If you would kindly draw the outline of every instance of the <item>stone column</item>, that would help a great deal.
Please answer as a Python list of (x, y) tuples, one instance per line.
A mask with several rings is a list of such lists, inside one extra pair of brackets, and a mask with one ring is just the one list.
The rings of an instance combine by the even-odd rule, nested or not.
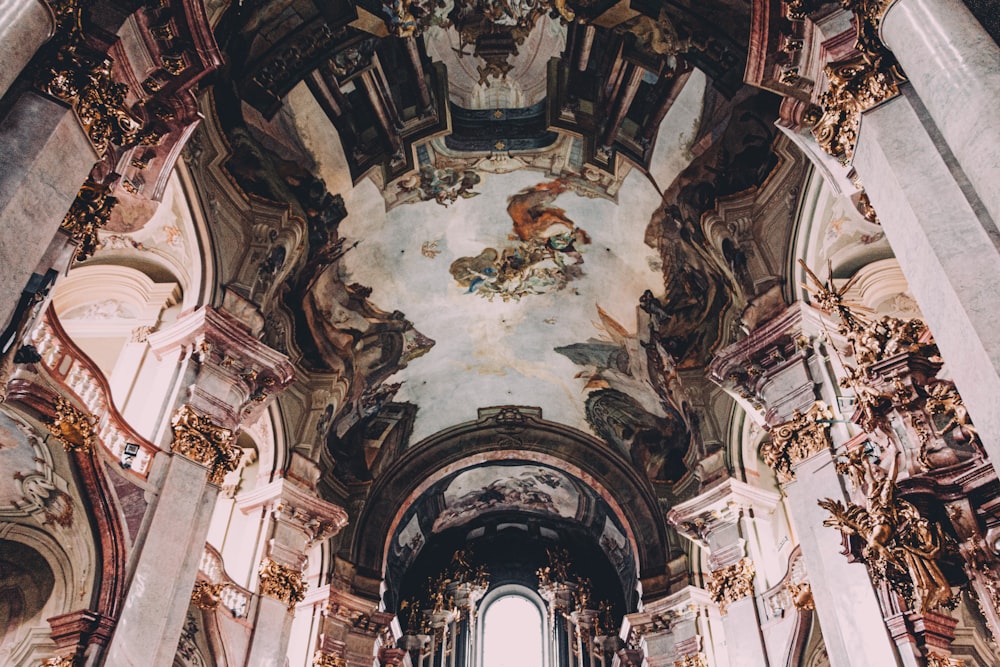
[(994, 222), (1000, 221), (1000, 161), (996, 156), (1000, 146), (1000, 115), (996, 107), (1000, 94), (1000, 48), (961, 0), (897, 0), (889, 4), (880, 24), (881, 38), (899, 62), (929, 115), (933, 124), (945, 141)]
[(730, 664), (719, 608), (705, 590), (691, 585), (660, 600), (646, 603), (642, 612), (627, 615), (624, 620), (621, 635), (627, 646), (618, 653), (622, 665), (641, 667), (644, 663), (650, 667), (704, 667)]
[(136, 559), (125, 603), (109, 647), (107, 663), (127, 667), (171, 667), (193, 589), (219, 485), (227, 472), (237, 466), (241, 453), (234, 438), (242, 422), (254, 420), (278, 391), (284, 389), (292, 380), (293, 370), (287, 359), (250, 336), (231, 316), (206, 306), (183, 317), (169, 327), (149, 337), (150, 348), (160, 357), (173, 356), (180, 362), (173, 402), (178, 407), (169, 413), (171, 435), (164, 434), (162, 446), (170, 445), (173, 456), (158, 455), (158, 494), (148, 527), (135, 546)]
[(248, 664), (263, 667), (280, 667), (285, 661), (293, 614), (296, 604), (303, 599), (306, 585), (303, 576), (307, 550), (313, 545), (334, 535), (347, 524), (347, 512), (340, 507), (318, 498), (315, 489), (307, 489), (283, 478), (237, 497), (238, 508), (245, 514), (261, 513), (264, 527), (262, 532), (263, 556), (259, 568), (259, 601), (253, 620), (254, 631), (248, 653)]
[[(758, 517), (766, 517), (773, 513), (779, 501), (778, 495), (729, 478), (706, 492), (673, 508), (666, 518), (681, 534), (695, 542), (711, 554), (708, 560), (711, 570), (707, 587), (720, 612), (728, 646), (738, 646), (739, 650), (730, 651), (729, 660), (734, 667), (767, 667), (768, 663), (755, 597), (756, 564), (774, 560), (774, 547), (759, 539)], [(760, 589), (768, 588), (763, 581)]]
[(847, 501), (847, 494), (834, 464), (832, 449), (835, 440), (844, 443), (852, 436), (823, 402), (836, 405), (836, 381), (824, 346), (812, 336), (822, 331), (837, 331), (833, 323), (824, 324), (819, 312), (797, 303), (741, 341), (719, 352), (711, 367), (712, 376), (772, 430), (772, 441), (761, 448), (761, 457), (775, 471), (788, 499), (786, 505), (803, 553), (826, 647), (833, 667), (888, 667), (900, 664), (895, 647), (886, 630), (881, 608), (867, 570), (862, 563), (851, 563), (843, 556), (840, 534), (822, 524), (829, 514), (817, 504), (824, 497)]
[(6, 92), (37, 51), (53, 34), (56, 26), (54, 14), (43, 0), (7, 0), (0, 4), (0, 41), (4, 46), (4, 56), (0, 63), (0, 97)]
[(372, 667), (376, 657), (382, 655), (382, 649), (386, 649), (385, 657), (390, 660), (400, 655), (382, 637), (391, 632), (395, 615), (377, 610), (378, 602), (338, 589), (336, 585), (329, 585), (318, 590), (316, 595), (322, 595), (326, 602), (321, 624), (318, 647), (314, 656), (313, 665), (324, 667)]
[(979, 432), (983, 445), (992, 461), (1000, 461), (1000, 411), (996, 410), (996, 396), (1000, 395), (1000, 329), (996, 306), (996, 286), (1000, 284), (1000, 231), (975, 199), (969, 200), (964, 174), (954, 172), (954, 157), (939, 152), (940, 139), (927, 132), (928, 112), (908, 85), (901, 86), (902, 94), (863, 114), (854, 161), (909, 284)]
[(33, 272), (37, 272), (47, 249), (96, 161), (99, 157), (73, 111), (64, 104), (34, 92), (22, 93), (0, 124), (0, 224), (7, 232), (0, 237), (0, 329), (4, 328), (10, 319), (21, 293)]

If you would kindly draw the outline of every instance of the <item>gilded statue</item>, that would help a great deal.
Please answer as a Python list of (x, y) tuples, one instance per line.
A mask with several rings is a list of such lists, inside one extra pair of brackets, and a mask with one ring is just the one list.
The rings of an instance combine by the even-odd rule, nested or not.
[(952, 598), (950, 586), (939, 564), (945, 548), (945, 537), (939, 526), (926, 519), (914, 505), (898, 497), (896, 482), (901, 452), (894, 449), (890, 457), (889, 470), (885, 470), (861, 450), (854, 452), (842, 466), (854, 482), (865, 488), (866, 501), (864, 506), (827, 498), (818, 503), (832, 514), (824, 523), (849, 535), (858, 535), (865, 543), (861, 554), (877, 577), (886, 581), (898, 593), (903, 596), (916, 612), (925, 613), (949, 604)]

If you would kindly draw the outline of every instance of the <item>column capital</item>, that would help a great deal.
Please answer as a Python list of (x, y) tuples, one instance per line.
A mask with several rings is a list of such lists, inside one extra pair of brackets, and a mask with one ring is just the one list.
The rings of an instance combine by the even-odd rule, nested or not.
[(736, 563), (714, 570), (707, 581), (707, 589), (713, 600), (719, 605), (720, 613), (725, 616), (728, 605), (748, 597), (752, 597), (754, 592), (753, 581), (755, 574), (755, 569), (752, 561), (744, 557)]
[(830, 449), (833, 445), (830, 434), (830, 428), (834, 415), (824, 403), (817, 401), (804, 413), (798, 410), (793, 412), (791, 419), (775, 426), (771, 430), (771, 440), (760, 447), (760, 455), (764, 462), (775, 471), (780, 482), (785, 483), (794, 479), (794, 466), (817, 453)]
[(239, 495), (237, 499), (237, 505), (243, 514), (249, 514), (262, 508), (271, 512), (274, 520), (298, 533), (302, 543), (284, 545), (302, 551), (317, 543), (335, 535), (348, 524), (348, 515), (345, 509), (335, 504), (320, 498), (314, 492), (284, 478), (280, 478), (268, 484)]
[(288, 358), (250, 335), (242, 324), (229, 314), (208, 305), (181, 316), (175, 323), (148, 337), (148, 344), (158, 359), (174, 355), (180, 359), (192, 357), (196, 364), (193, 380), (188, 389), (187, 403), (200, 412), (209, 415), (222, 427), (235, 429), (242, 423), (255, 420), (274, 396), (289, 385), (294, 378), (294, 369)]
[(237, 468), (241, 454), (240, 449), (234, 445), (235, 431), (217, 425), (208, 415), (200, 414), (187, 403), (177, 409), (171, 419), (171, 425), (173, 434), (172, 451), (207, 467), (209, 471), (209, 482), (219, 486), (227, 473)]
[(290, 610), (304, 598), (307, 585), (299, 569), (281, 564), (269, 558), (265, 558), (258, 567), (258, 573), (260, 585), (259, 591), (262, 596), (270, 597), (286, 604)]

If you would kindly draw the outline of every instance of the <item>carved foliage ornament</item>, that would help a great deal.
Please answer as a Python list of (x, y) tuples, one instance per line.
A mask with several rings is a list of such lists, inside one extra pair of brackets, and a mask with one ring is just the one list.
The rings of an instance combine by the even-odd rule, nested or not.
[(788, 482), (794, 478), (792, 466), (817, 453), (830, 448), (832, 444), (829, 433), (830, 425), (833, 418), (832, 412), (821, 402), (817, 402), (804, 414), (796, 409), (791, 419), (772, 428), (771, 433), (771, 441), (762, 445), (760, 449), (760, 454), (765, 463), (775, 470), (781, 482)]
[(261, 563), (258, 569), (258, 573), (260, 581), (260, 594), (283, 602), (291, 609), (304, 598), (306, 587), (302, 574), (299, 570), (280, 564), (269, 558), (265, 558)]
[(75, 657), (71, 655), (64, 655), (62, 656), (58, 656), (46, 659), (41, 664), (42, 667), (72, 667), (76, 664)]
[(171, 450), (210, 468), (209, 481), (214, 484), (221, 484), (226, 474), (237, 468), (242, 452), (234, 443), (234, 431), (215, 425), (209, 417), (199, 414), (189, 405), (185, 404), (178, 409), (172, 419), (172, 425), (174, 440)]
[(90, 257), (96, 250), (99, 244), (98, 231), (104, 227), (110, 218), (112, 210), (117, 203), (117, 199), (110, 195), (110, 186), (99, 184), (88, 176), (61, 224), (61, 229), (68, 232), (77, 245), (75, 257), (76, 261), (82, 261)]
[(56, 410), (51, 422), (46, 425), (48, 429), (64, 446), (67, 451), (77, 451), (90, 452), (95, 441), (94, 417), (86, 414), (76, 408), (66, 399), (60, 396), (56, 400)]
[(736, 563), (716, 570), (712, 572), (706, 586), (709, 593), (720, 608), (720, 612), (725, 615), (727, 605), (753, 595), (753, 581), (755, 570), (752, 561), (746, 557)]

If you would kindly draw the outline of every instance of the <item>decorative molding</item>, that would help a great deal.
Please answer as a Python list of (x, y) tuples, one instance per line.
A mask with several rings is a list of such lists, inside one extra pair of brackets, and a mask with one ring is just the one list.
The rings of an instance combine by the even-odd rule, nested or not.
[(296, 545), (297, 549), (304, 549), (335, 535), (348, 524), (348, 513), (342, 507), (321, 499), (314, 493), (285, 479), (279, 479), (271, 483), (254, 489), (237, 497), (237, 501), (240, 511), (247, 515), (265, 506), (273, 513), (275, 520), (291, 526), (303, 535), (303, 546)]
[(286, 604), (290, 610), (304, 598), (307, 585), (303, 578), (301, 571), (281, 564), (269, 558), (265, 558), (258, 567), (260, 586), (259, 591), (261, 595), (273, 598)]
[(710, 667), (707, 658), (704, 653), (699, 652), (695, 654), (685, 656), (673, 663), (674, 667)]
[(68, 400), (61, 396), (57, 396), (55, 404), (55, 413), (51, 421), (46, 425), (51, 434), (62, 443), (66, 451), (74, 451), (91, 452), (96, 438), (95, 428), (96, 418), (79, 410)]
[(742, 558), (740, 561), (712, 572), (706, 586), (707, 590), (718, 605), (722, 614), (726, 614), (728, 605), (754, 595), (753, 580), (755, 573), (753, 562), (747, 558)]
[(347, 667), (347, 660), (343, 657), (317, 650), (313, 656), (312, 667)]
[(173, 436), (172, 451), (203, 465), (209, 468), (209, 482), (220, 486), (226, 474), (237, 467), (242, 452), (234, 443), (234, 431), (216, 425), (210, 417), (198, 414), (189, 404), (183, 404), (175, 413), (171, 421)]
[(823, 402), (816, 402), (804, 414), (798, 410), (794, 411), (791, 419), (772, 428), (770, 442), (763, 443), (760, 449), (760, 455), (763, 461), (774, 470), (782, 483), (794, 479), (793, 466), (815, 454), (831, 448), (832, 443), (829, 432), (833, 414)]

